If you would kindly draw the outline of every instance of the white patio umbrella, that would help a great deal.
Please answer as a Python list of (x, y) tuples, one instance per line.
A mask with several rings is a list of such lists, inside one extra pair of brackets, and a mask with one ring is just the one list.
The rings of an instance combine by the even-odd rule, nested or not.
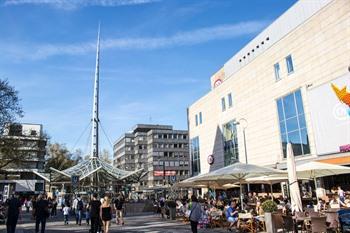
[(289, 185), (291, 200), (291, 204), (292, 212), (296, 211), (297, 212), (303, 211), (302, 210), (302, 204), (300, 195), (300, 191), (297, 176), (294, 155), (291, 143), (287, 143), (287, 163), (288, 177)]
[(246, 183), (246, 179), (256, 177), (263, 175), (282, 174), (286, 173), (285, 171), (269, 168), (256, 165), (237, 162), (233, 164), (217, 170), (206, 174), (199, 178), (199, 180), (204, 180), (206, 179), (211, 180), (215, 180), (224, 181), (228, 180), (232, 183), (240, 183), (240, 196), (242, 208), (243, 208), (242, 187), (242, 183)]
[[(313, 180), (315, 185), (315, 189), (317, 189), (317, 185), (316, 178), (334, 175), (346, 174), (350, 173), (350, 167), (343, 166), (320, 162), (313, 161), (298, 165), (296, 166), (296, 170), (298, 177), (306, 178), (311, 179)], [(318, 196), (316, 195), (317, 196), (317, 200), (318, 200)]]

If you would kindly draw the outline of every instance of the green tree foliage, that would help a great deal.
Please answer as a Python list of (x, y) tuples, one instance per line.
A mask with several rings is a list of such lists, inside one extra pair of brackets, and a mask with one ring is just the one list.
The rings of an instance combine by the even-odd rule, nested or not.
[(71, 153), (64, 144), (55, 143), (53, 144), (49, 144), (48, 149), (47, 161), (45, 165), (45, 169), (48, 173), (50, 171), (50, 167), (52, 167), (59, 170), (63, 170), (73, 166), (77, 164), (82, 158), (79, 151), (75, 153)]
[(22, 117), (23, 115), (23, 111), (20, 105), (20, 100), (18, 96), (18, 91), (16, 91), (14, 87), (10, 86), (8, 80), (1, 80), (0, 78), (0, 133), (2, 133), (5, 125), (7, 123), (14, 122), (18, 117)]

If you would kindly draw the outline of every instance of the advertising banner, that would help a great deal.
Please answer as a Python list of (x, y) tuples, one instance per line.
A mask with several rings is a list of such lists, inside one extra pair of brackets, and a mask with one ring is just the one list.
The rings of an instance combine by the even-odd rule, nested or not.
[(320, 86), (308, 91), (308, 101), (310, 108), (312, 125), (314, 132), (314, 136), (316, 147), (316, 153), (320, 155), (350, 151), (350, 74), (347, 74)]

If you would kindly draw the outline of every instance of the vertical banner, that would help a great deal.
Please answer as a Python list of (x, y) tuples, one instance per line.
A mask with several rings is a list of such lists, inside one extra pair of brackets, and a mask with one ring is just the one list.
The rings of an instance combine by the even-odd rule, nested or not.
[(320, 155), (341, 152), (346, 152), (350, 151), (350, 74), (347, 74), (320, 86), (308, 91), (308, 101), (310, 108), (311, 117), (314, 133), (317, 154)]

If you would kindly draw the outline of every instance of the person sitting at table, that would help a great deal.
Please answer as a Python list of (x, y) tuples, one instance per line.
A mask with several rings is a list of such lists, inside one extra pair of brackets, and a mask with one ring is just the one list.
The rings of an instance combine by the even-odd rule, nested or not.
[(238, 220), (238, 210), (236, 201), (231, 201), (230, 207), (228, 208), (226, 212), (226, 216), (227, 220), (230, 224), (228, 228), (229, 231), (232, 231), (232, 229), (236, 224)]
[(329, 204), (331, 208), (335, 208), (346, 207), (346, 204), (341, 201), (339, 197), (340, 196), (334, 195), (333, 196), (333, 197)]
[(219, 199), (216, 203), (216, 207), (221, 210), (223, 211), (224, 209), (224, 202), (223, 201)]

